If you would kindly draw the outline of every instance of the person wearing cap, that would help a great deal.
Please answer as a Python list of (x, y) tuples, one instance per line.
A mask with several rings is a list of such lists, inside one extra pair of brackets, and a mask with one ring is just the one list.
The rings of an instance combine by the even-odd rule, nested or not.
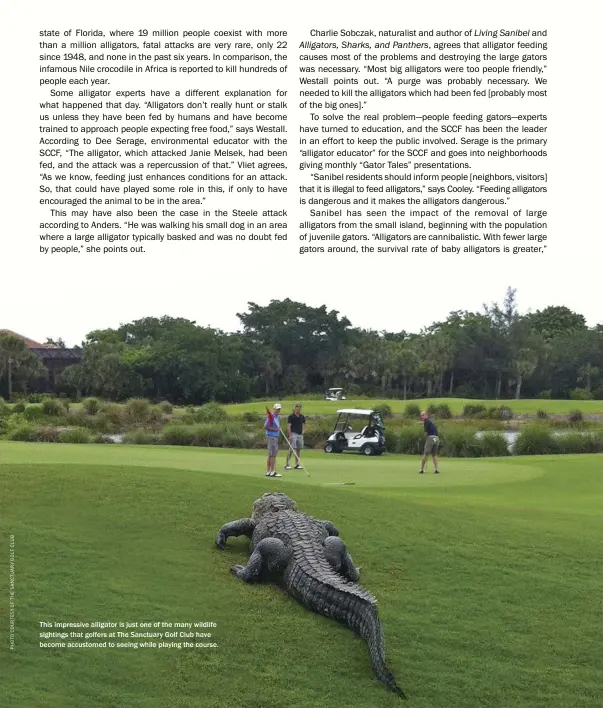
[(424, 431), (427, 437), (424, 448), (424, 452), (419, 472), (423, 475), (428, 456), (432, 454), (434, 465), (434, 473), (439, 475), (437, 454), (439, 443), (439, 439), (437, 427), (429, 417), (428, 413), (423, 410), (420, 414), (420, 419), (424, 424)]
[(293, 413), (288, 418), (288, 435), (291, 446), (288, 453), (285, 467), (286, 471), (291, 469), (290, 462), (291, 456), (295, 453), (296, 461), (295, 469), (303, 469), (301, 462), (301, 451), (303, 447), (303, 436), (305, 432), (306, 424), (305, 416), (301, 412), (302, 404), (296, 404)]
[(268, 453), (266, 477), (282, 477), (275, 470), (275, 463), (278, 452), (278, 443), (280, 432), (280, 418), (281, 404), (274, 404), (272, 415), (266, 417), (264, 426), (266, 433)]

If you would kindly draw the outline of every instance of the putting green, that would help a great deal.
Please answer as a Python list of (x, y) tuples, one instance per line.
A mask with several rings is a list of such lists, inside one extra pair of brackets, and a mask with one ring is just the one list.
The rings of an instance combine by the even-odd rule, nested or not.
[[(433, 475), (433, 463), (429, 461), (426, 474), (419, 475), (420, 456), (385, 455), (371, 459), (353, 454), (327, 454), (320, 451), (305, 451), (303, 458), (309, 472), (309, 476), (302, 470), (283, 470), (286, 452), (282, 451), (277, 458), (278, 470), (282, 477), (265, 482), (280, 485), (317, 485), (349, 482), (360, 488), (436, 487), (449, 487), (498, 484), (528, 480), (545, 474), (537, 459), (522, 458), (523, 462), (506, 458), (491, 459), (441, 458), (440, 463), (441, 475)], [(0, 464), (53, 464), (108, 465), (168, 468), (226, 474), (257, 478), (262, 477), (265, 469), (265, 453), (261, 451), (235, 450), (211, 448), (160, 446), (36, 444), (25, 447), (23, 443), (3, 443), (0, 448), (2, 452)]]

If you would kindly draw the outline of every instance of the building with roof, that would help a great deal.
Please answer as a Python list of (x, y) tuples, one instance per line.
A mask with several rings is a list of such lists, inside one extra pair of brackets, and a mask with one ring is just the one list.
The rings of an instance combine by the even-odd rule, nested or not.
[(32, 383), (32, 389), (36, 392), (52, 392), (56, 390), (57, 382), (60, 375), (68, 366), (81, 362), (81, 350), (78, 348), (70, 348), (60, 347), (54, 344), (43, 344), (10, 330), (4, 329), (0, 329), (0, 335), (5, 335), (17, 338), (23, 340), (27, 348), (40, 359), (42, 363), (48, 371), (48, 378), (38, 380)]

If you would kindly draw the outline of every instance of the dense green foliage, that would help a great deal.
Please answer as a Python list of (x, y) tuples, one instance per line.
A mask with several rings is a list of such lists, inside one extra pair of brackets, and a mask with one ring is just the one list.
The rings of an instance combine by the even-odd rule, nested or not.
[[(584, 401), (603, 398), (603, 325), (588, 328), (582, 316), (558, 305), (525, 315), (519, 312), (514, 290), (509, 289), (501, 305), (484, 306), (483, 312), (454, 311), (443, 321), (430, 324), (419, 333), (370, 331), (358, 328), (337, 312), (286, 299), (263, 306), (250, 302), (247, 311), (238, 314), (242, 329), (230, 334), (177, 317), (145, 318), (111, 329), (91, 331), (83, 344), (81, 363), (67, 367), (61, 378), (58, 391), (73, 397), (85, 396), (116, 400), (141, 397), (180, 404), (201, 404), (209, 401), (240, 402), (259, 397), (298, 396), (336, 386), (344, 387), (349, 398), (360, 396), (400, 399), (447, 396), (496, 399), (530, 397)], [(9, 369), (13, 393), (24, 393), (40, 373), (40, 362), (17, 339), (0, 335), (0, 393), (8, 391)]]
[[(174, 408), (170, 405), (154, 405), (142, 398), (133, 398), (122, 404), (91, 399), (69, 407), (56, 398), (21, 406), (0, 405), (0, 438), (25, 442), (66, 443), (106, 443), (122, 441), (129, 444), (146, 445), (155, 444), (187, 446), (243, 448), (265, 448), (263, 404), (255, 404), (257, 412), (211, 402), (198, 407)], [(439, 453), (445, 457), (487, 457), (514, 454), (590, 453), (603, 452), (603, 430), (597, 421), (584, 421), (581, 411), (572, 411), (566, 416), (542, 417), (543, 410), (531, 416), (532, 424), (527, 421), (510, 421), (513, 412), (506, 406), (464, 405), (465, 417), (454, 417), (451, 407), (436, 400), (425, 405), (436, 422), (442, 443)], [(421, 454), (424, 443), (424, 430), (411, 403), (404, 415), (392, 412), (392, 405), (381, 401), (376, 406), (385, 420), (387, 450), (392, 453)], [(308, 411), (305, 444), (307, 448), (322, 449), (333, 429), (337, 417), (332, 410), (315, 414)], [(513, 425), (521, 426), (518, 441), (513, 449), (502, 431), (516, 431)], [(320, 409), (321, 400), (307, 403), (310, 409)]]

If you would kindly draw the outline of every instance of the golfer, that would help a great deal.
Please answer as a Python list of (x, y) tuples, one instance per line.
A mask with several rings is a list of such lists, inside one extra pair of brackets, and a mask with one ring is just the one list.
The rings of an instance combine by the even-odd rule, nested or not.
[(277, 403), (273, 406), (272, 421), (270, 419), (270, 415), (266, 417), (264, 426), (266, 433), (268, 453), (266, 477), (279, 477), (283, 476), (275, 472), (275, 463), (278, 452), (278, 444), (280, 433), (280, 417), (281, 405)]
[(437, 451), (439, 444), (439, 438), (437, 429), (433, 421), (431, 421), (427, 412), (424, 411), (420, 413), (420, 419), (424, 424), (424, 430), (427, 437), (424, 448), (424, 454), (421, 463), (421, 469), (418, 471), (423, 474), (428, 456), (432, 454), (434, 466), (434, 473), (439, 475)]
[(291, 456), (294, 454), (293, 450), (295, 450), (296, 462), (294, 469), (303, 469), (300, 458), (303, 445), (303, 436), (305, 432), (306, 424), (305, 416), (301, 412), (302, 404), (297, 404), (294, 409), (293, 413), (288, 418), (288, 436), (291, 446), (287, 455), (285, 470), (291, 470), (290, 462)]

